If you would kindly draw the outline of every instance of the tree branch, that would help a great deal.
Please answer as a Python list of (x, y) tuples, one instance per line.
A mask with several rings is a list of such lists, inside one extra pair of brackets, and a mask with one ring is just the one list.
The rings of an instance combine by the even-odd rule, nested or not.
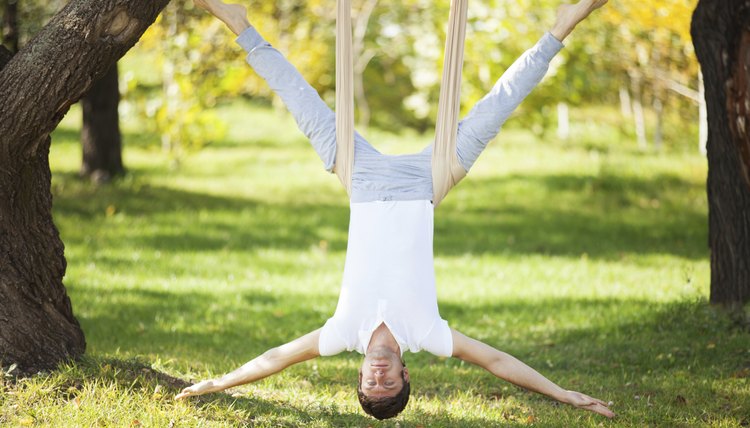
[(55, 128), (70, 106), (84, 94), (92, 83), (100, 77), (121, 57), (129, 50), (152, 23), (169, 0), (72, 0), (54, 16), (51, 20), (0, 72), (0, 151), (6, 158), (27, 158), (35, 154), (38, 144)]
[(667, 88), (679, 94), (688, 98), (697, 103), (701, 102), (699, 92), (673, 79), (666, 73), (660, 70), (657, 70), (654, 72), (654, 76), (665, 84)]

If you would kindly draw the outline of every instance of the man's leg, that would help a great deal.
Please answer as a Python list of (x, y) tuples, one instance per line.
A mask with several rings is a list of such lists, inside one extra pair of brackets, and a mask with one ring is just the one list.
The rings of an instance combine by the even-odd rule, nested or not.
[(556, 22), (534, 47), (523, 54), (502, 76), (487, 95), (475, 105), (471, 111), (459, 124), (457, 139), (457, 156), (462, 166), (468, 171), (489, 142), (499, 133), (500, 128), (518, 106), (543, 78), (549, 67), (550, 62), (563, 46), (561, 42), (570, 34), (575, 27), (595, 10), (606, 4), (608, 0), (583, 0), (576, 4), (563, 5), (558, 9)]
[(247, 9), (243, 6), (235, 4), (226, 4), (219, 0), (194, 0), (196, 5), (208, 11), (227, 25), (231, 31), (238, 35), (237, 41), (247, 53), (247, 62), (268, 84), (273, 91), (280, 97), (294, 118), (299, 128), (309, 140), (323, 162), (326, 169), (331, 171), (334, 165), (336, 152), (335, 114), (320, 97), (316, 90), (309, 85), (295, 67), (277, 50), (270, 45), (252, 26), (247, 19)]

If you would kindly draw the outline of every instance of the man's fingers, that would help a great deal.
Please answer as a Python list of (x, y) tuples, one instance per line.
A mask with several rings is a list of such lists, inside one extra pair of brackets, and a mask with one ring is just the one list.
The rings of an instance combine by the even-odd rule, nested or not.
[(608, 403), (601, 400), (579, 392), (569, 391), (573, 397), (571, 404), (578, 408), (600, 414), (609, 418), (613, 418), (616, 414), (609, 409), (609, 407), (612, 403)]
[(609, 418), (613, 418), (615, 415), (607, 406), (599, 404), (600, 403), (591, 403), (595, 405), (591, 406), (586, 406), (588, 410), (600, 414)]
[(179, 400), (188, 397), (192, 395), (192, 391), (190, 388), (192, 387), (188, 387), (188, 388), (183, 389), (183, 391), (177, 395), (175, 397), (176, 400)]
[(583, 394), (581, 394), (585, 399), (590, 401), (591, 405), (595, 403), (603, 406), (608, 407), (611, 405), (611, 402), (609, 403), (597, 398), (593, 397)]
[(609, 418), (613, 418), (615, 417), (615, 413), (611, 411), (608, 407), (604, 406), (600, 406), (598, 414), (599, 413)]
[(590, 400), (592, 404), (594, 403), (607, 407), (610, 405), (608, 403), (604, 401), (593, 397), (587, 397), (589, 396), (585, 397)]

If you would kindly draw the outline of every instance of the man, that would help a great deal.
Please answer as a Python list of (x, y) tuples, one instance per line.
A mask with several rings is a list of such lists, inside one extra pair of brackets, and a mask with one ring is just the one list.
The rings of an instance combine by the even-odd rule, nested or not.
[[(336, 311), (323, 327), (288, 343), (270, 350), (221, 378), (203, 381), (183, 390), (176, 399), (218, 391), (264, 378), (294, 364), (320, 356), (334, 355), (347, 350), (365, 354), (359, 371), (358, 396), (364, 410), (379, 420), (395, 416), (407, 405), (410, 389), (410, 377), (401, 357), (405, 351), (417, 352), (424, 350), (439, 356), (458, 358), (486, 369), (497, 377), (565, 403), (610, 417), (614, 416), (605, 402), (574, 391), (566, 391), (514, 357), (452, 329), (439, 315), (435, 285), (432, 248), (433, 222), (431, 159), (432, 145), (417, 154), (390, 156), (381, 154), (360, 135), (356, 133), (348, 248), (341, 292)], [(467, 172), (518, 104), (542, 80), (552, 58), (562, 47), (561, 41), (584, 19), (608, 0), (583, 0), (578, 4), (559, 7), (556, 24), (502, 76), (491, 92), (480, 101), (460, 124), (457, 137), (457, 158)], [(247, 61), (282, 99), (330, 172), (335, 168), (336, 143), (334, 114), (291, 64), (262, 38), (249, 23), (243, 6), (223, 3), (219, 0), (195, 0), (196, 4), (222, 20), (238, 37), (237, 41), (247, 52)]]

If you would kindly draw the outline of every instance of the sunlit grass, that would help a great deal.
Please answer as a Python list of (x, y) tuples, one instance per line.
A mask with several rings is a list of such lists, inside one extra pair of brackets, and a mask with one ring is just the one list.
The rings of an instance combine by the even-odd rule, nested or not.
[[(217, 394), (179, 404), (169, 399), (186, 381), (218, 375), (234, 368), (267, 349), (316, 328), (334, 312), (345, 255), (348, 214), (346, 197), (334, 175), (324, 173), (321, 163), (287, 115), (239, 103), (219, 108), (219, 115), (234, 122), (226, 138), (184, 158), (177, 168), (156, 144), (127, 145), (142, 128), (126, 121), (125, 162), (131, 174), (112, 185), (97, 187), (77, 179), (80, 151), (75, 130), (79, 119), (74, 111), (54, 137), (51, 158), (56, 221), (66, 246), (68, 268), (65, 283), (88, 342), (87, 358), (50, 374), (16, 382), (0, 381), (0, 425), (105, 426), (420, 426), (597, 426), (603, 420), (514, 387), (459, 361), (424, 354), (406, 355), (412, 374), (412, 398), (407, 411), (394, 421), (380, 423), (363, 415), (354, 395), (358, 357), (346, 355), (304, 363), (268, 380), (235, 389), (236, 396)], [(619, 417), (605, 426), (745, 426), (750, 423), (750, 334), (737, 327), (727, 315), (706, 305), (709, 276), (706, 223), (705, 158), (690, 151), (642, 152), (621, 138), (609, 146), (596, 140), (596, 128), (576, 128), (570, 141), (541, 140), (526, 131), (509, 128), (482, 156), (466, 181), (453, 191), (436, 213), (435, 251), (441, 314), (456, 328), (515, 355), (567, 388), (578, 389), (613, 401)], [(390, 134), (375, 130), (364, 133), (385, 153), (416, 151), (429, 142), (429, 136)]]

